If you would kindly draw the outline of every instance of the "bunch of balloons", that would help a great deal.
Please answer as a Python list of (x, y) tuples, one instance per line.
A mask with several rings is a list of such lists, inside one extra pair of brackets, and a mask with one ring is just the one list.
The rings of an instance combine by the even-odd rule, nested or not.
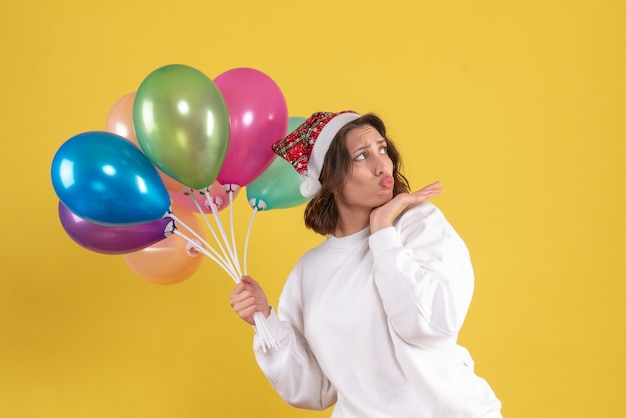
[[(247, 271), (247, 247), (254, 216), (258, 211), (293, 207), (307, 202), (299, 193), (301, 178), (291, 165), (271, 152), (271, 145), (304, 121), (303, 117), (289, 117), (285, 98), (276, 83), (263, 72), (250, 68), (234, 68), (221, 74), (213, 80), (197, 69), (185, 65), (173, 64), (156, 69), (145, 78), (137, 90), (120, 98), (107, 115), (105, 130), (85, 132), (68, 139), (57, 151), (52, 161), (51, 176), (54, 189), (59, 199), (58, 211), (61, 224), (69, 237), (88, 250), (105, 254), (121, 254), (132, 271), (150, 282), (162, 284), (177, 283), (190, 277), (197, 271), (204, 255), (213, 260), (237, 282)], [(252, 211), (244, 251), (244, 269), (240, 264), (234, 237), (232, 203), (244, 186)], [(267, 328), (264, 317), (260, 313), (255, 316), (256, 325), (268, 348), (276, 346)], [(225, 231), (217, 213), (230, 206), (231, 238)], [(214, 215), (218, 231), (208, 222), (207, 214)], [(208, 228), (218, 248), (208, 243)]]

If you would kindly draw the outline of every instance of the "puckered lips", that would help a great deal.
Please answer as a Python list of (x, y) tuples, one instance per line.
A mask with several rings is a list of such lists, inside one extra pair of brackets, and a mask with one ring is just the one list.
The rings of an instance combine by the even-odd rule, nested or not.
[(385, 175), (380, 181), (379, 184), (381, 187), (389, 189), (393, 188), (394, 185), (394, 181), (393, 177), (389, 175)]

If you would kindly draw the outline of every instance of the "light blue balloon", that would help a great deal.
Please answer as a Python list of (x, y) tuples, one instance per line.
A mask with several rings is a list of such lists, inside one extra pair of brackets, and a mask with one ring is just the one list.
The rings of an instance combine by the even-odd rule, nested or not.
[(295, 129), (306, 121), (306, 117), (296, 116), (292, 116), (288, 118), (288, 134), (289, 134), (295, 130)]
[(95, 223), (106, 225), (132, 225), (153, 221), (161, 218), (168, 212), (170, 205), (169, 195), (156, 169), (145, 155), (134, 144), (120, 136), (109, 132), (93, 131), (79, 134), (67, 140), (58, 150), (53, 159), (51, 170), (51, 176), (54, 189), (60, 201), (72, 212), (82, 218)]
[(250, 206), (259, 210), (265, 210), (287, 208), (298, 206), (305, 203), (309, 200), (301, 195), (299, 187), (302, 182), (302, 178), (291, 164), (277, 155), (268, 168), (257, 178), (246, 186), (246, 192), (248, 201)]
[[(301, 195), (299, 187), (303, 180), (301, 176), (292, 165), (281, 157), (276, 156), (268, 168), (258, 177), (246, 186), (246, 193), (249, 204), (253, 209), (262, 210), (289, 208), (301, 205), (310, 201)], [(306, 118), (295, 116), (291, 116), (288, 121), (288, 133), (290, 133), (306, 120)]]

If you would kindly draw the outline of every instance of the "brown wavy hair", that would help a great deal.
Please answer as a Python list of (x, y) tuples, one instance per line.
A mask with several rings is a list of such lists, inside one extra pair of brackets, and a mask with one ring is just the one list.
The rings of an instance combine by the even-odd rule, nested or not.
[(321, 190), (306, 206), (304, 214), (304, 219), (306, 227), (322, 235), (330, 235), (336, 230), (339, 216), (335, 195), (341, 191), (352, 168), (352, 160), (346, 147), (346, 139), (349, 132), (353, 129), (369, 125), (376, 129), (387, 142), (387, 153), (393, 163), (393, 173), (394, 183), (393, 196), (402, 193), (408, 193), (410, 189), (409, 182), (402, 172), (402, 159), (397, 149), (393, 143), (387, 136), (385, 125), (379, 117), (372, 113), (368, 113), (348, 123), (341, 128), (334, 137), (325, 156), (320, 176)]

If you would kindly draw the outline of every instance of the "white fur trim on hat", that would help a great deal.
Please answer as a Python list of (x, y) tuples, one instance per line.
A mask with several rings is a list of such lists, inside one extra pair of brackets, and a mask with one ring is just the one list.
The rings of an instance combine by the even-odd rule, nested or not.
[[(321, 187), (319, 180), (324, 159), (327, 152), (333, 139), (339, 130), (348, 123), (362, 116), (355, 113), (340, 113), (333, 117), (324, 127), (319, 134), (315, 142), (310, 156), (308, 161), (307, 174), (304, 178), (304, 180), (300, 187), (301, 194), (305, 197), (310, 198), (314, 197), (319, 191)], [(307, 196), (305, 191), (309, 194), (313, 195)]]
[(299, 187), (301, 195), (306, 198), (310, 199), (317, 195), (321, 188), (322, 187), (320, 181), (317, 179), (307, 175), (305, 175), (302, 182)]

